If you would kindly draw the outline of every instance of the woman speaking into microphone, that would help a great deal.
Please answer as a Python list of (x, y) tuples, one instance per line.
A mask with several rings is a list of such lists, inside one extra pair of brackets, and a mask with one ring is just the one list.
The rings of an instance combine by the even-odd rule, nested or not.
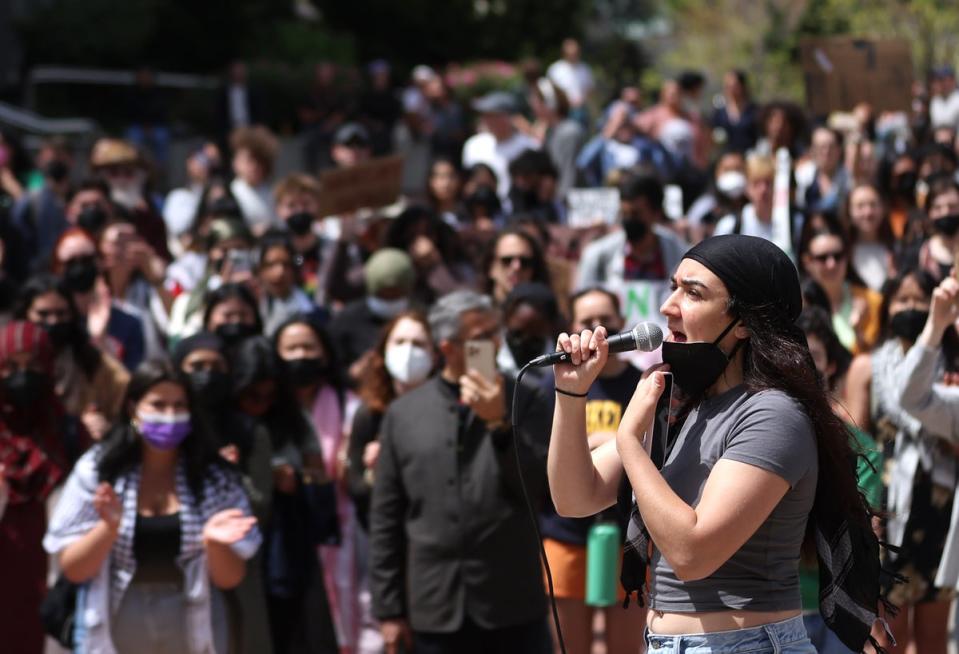
[(664, 385), (663, 371), (654, 372), (638, 385), (614, 439), (590, 452), (585, 431), (584, 396), (608, 359), (605, 329), (560, 336), (557, 347), (571, 354), (571, 362), (555, 365), (556, 403), (548, 461), (549, 486), (558, 513), (572, 517), (592, 515), (617, 503), (632, 502), (622, 576), (626, 591), (649, 603), (646, 638), (649, 652), (815, 652), (802, 623), (798, 568), (801, 553), (818, 553), (823, 618), (852, 650), (860, 652), (870, 638), (880, 600), (878, 543), (870, 528), (868, 509), (856, 488), (855, 457), (846, 428), (831, 409), (809, 353), (804, 334), (793, 324), (803, 307), (796, 267), (778, 247), (763, 239), (739, 235), (709, 238), (687, 252), (674, 274), (673, 291), (661, 308), (670, 330), (662, 355), (684, 400), (670, 434), (671, 446), (661, 471), (650, 459), (653, 414)]

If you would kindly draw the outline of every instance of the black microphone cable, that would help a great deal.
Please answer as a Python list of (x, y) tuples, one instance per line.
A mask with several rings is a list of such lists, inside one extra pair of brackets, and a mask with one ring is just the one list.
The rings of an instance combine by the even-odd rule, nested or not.
[(561, 653), (566, 654), (566, 650), (557, 609), (552, 576), (538, 522), (538, 517), (529, 495), (523, 473), (522, 463), (519, 452), (518, 431), (517, 399), (522, 378), (531, 366), (532, 361), (523, 366), (517, 375), (511, 402), (511, 424), (513, 439), (513, 446), (517, 467), (518, 478), (529, 516), (538, 542), (540, 555), (546, 574), (552, 614)]

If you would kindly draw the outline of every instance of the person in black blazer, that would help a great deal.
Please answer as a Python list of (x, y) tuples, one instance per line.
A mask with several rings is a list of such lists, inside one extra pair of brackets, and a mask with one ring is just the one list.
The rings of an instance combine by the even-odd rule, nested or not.
[(490, 297), (466, 290), (448, 294), (435, 303), (428, 316), (433, 338), (446, 363), (439, 374), (397, 400), (387, 410), (380, 434), (381, 448), (375, 471), (370, 519), (371, 555), (371, 588), (375, 616), (380, 620), (387, 653), (406, 651), (428, 654), (485, 652), (534, 654), (551, 652), (538, 543), (521, 493), (520, 472), (536, 508), (545, 493), (545, 459), (551, 422), (550, 405), (540, 389), (525, 382), (519, 387), (516, 439), (523, 470), (517, 468), (509, 406), (515, 384), (499, 373), (491, 382), (465, 366), (465, 341), (486, 338), (497, 346), (501, 327)]

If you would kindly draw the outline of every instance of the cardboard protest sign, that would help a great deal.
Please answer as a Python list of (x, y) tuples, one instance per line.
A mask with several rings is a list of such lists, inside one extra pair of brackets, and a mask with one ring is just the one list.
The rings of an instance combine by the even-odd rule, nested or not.
[(567, 224), (574, 228), (585, 228), (600, 224), (615, 224), (619, 213), (620, 198), (618, 189), (612, 188), (575, 188), (569, 190), (567, 194), (568, 217)]
[(804, 38), (800, 44), (801, 64), (805, 81), (807, 106), (813, 114), (824, 115), (837, 111), (848, 111), (861, 102), (869, 102), (876, 112), (910, 110), (913, 71), (910, 46), (907, 41), (899, 39), (869, 39), (848, 37)]
[(347, 169), (333, 169), (320, 172), (319, 179), (322, 189), (321, 194), (319, 216), (329, 216), (352, 212), (365, 208), (376, 208), (390, 205), (396, 202), (400, 195), (403, 166), (403, 156), (397, 155), (372, 160)]

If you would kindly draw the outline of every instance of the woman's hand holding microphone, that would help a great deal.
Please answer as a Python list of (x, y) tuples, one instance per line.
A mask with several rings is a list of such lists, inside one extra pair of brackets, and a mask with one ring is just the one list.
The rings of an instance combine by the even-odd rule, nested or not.
[(578, 334), (563, 333), (558, 337), (557, 351), (563, 351), (570, 355), (570, 361), (554, 365), (555, 387), (560, 396), (585, 396), (589, 389), (604, 367), (609, 356), (606, 329), (601, 326), (594, 331), (587, 329)]

